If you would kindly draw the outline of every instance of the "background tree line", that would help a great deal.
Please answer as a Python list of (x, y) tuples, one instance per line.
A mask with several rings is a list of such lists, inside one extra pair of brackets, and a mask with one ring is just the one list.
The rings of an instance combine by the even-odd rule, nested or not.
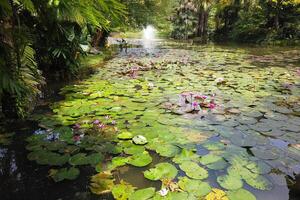
[(176, 38), (183, 39), (187, 38), (198, 37), (205, 40), (209, 37), (216, 41), (226, 41), (230, 40), (242, 42), (269, 42), (281, 40), (287, 40), (295, 42), (299, 42), (300, 38), (300, 0), (181, 0), (178, 5), (172, 18), (173, 26), (172, 36)]

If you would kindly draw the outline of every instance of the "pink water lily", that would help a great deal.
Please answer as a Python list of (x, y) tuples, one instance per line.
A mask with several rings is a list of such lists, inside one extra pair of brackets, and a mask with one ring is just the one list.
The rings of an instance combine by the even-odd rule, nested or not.
[(98, 128), (102, 129), (105, 128), (105, 124), (100, 124), (99, 123)]
[(73, 129), (80, 129), (81, 128), (80, 124), (75, 124), (73, 127)]
[(210, 109), (214, 109), (216, 106), (216, 104), (214, 103), (210, 103), (209, 106)]
[(92, 122), (94, 123), (92, 124), (97, 125), (101, 123), (100, 120), (97, 119)]
[(107, 115), (105, 117), (106, 120), (110, 119), (110, 117), (111, 116)]
[(80, 141), (81, 138), (80, 135), (74, 135), (73, 138), (74, 141), (76, 142)]
[(192, 105), (194, 108), (199, 106), (199, 103), (195, 101), (192, 103)]
[(300, 69), (297, 69), (296, 72), (297, 75), (300, 76)]
[(110, 123), (113, 125), (117, 124), (116, 123), (116, 121), (114, 120)]

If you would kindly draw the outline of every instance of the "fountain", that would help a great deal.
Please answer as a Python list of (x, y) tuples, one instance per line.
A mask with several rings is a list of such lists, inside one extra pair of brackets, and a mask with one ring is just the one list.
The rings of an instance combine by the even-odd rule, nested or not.
[(143, 29), (143, 34), (142, 43), (144, 48), (148, 50), (153, 49), (155, 48), (155, 44), (156, 30), (153, 26), (149, 25), (147, 25), (147, 27)]

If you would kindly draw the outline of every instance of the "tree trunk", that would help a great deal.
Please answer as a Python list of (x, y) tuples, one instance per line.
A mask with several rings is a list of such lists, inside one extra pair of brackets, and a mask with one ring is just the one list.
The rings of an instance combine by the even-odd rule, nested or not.
[(279, 28), (279, 17), (278, 12), (275, 16), (274, 20), (274, 24), (277, 31)]
[(103, 31), (101, 29), (97, 29), (96, 33), (93, 38), (92, 42), (92, 46), (94, 47), (98, 47), (101, 40), (103, 36)]

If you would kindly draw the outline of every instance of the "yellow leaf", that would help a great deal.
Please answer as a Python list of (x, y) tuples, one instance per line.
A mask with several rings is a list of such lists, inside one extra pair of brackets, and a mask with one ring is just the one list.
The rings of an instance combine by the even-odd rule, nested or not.
[(205, 197), (205, 200), (229, 200), (224, 191), (216, 188), (213, 188), (211, 192)]

